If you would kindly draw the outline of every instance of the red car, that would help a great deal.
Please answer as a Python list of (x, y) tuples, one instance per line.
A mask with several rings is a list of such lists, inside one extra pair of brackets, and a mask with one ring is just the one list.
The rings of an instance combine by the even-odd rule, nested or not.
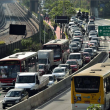
[(79, 66), (77, 60), (70, 60), (72, 59), (68, 60), (67, 59), (66, 64), (69, 64), (71, 66), (72, 70), (72, 72), (74, 72), (78, 70), (79, 68)]
[(83, 56), (85, 57), (85, 63), (87, 63), (91, 61), (91, 57), (89, 53), (87, 52), (83, 52)]

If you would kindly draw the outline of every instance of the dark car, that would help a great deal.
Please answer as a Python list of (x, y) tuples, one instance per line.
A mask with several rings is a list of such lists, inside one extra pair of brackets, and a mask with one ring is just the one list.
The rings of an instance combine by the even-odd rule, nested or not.
[(28, 99), (29, 95), (27, 91), (23, 89), (12, 89), (8, 91), (4, 98), (2, 102), (2, 108), (5, 109), (5, 107), (11, 106), (16, 104), (26, 99)]
[(67, 67), (68, 71), (69, 69), (69, 74), (72, 74), (72, 69), (70, 65), (68, 64), (59, 64), (58, 67)]
[(39, 75), (41, 76), (45, 74), (47, 74), (48, 70), (47, 66), (44, 64), (39, 64), (38, 67)]

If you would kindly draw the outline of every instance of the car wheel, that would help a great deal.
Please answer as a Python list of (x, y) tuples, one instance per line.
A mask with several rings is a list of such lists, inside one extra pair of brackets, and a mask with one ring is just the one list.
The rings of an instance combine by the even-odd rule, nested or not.
[(5, 109), (5, 105), (4, 104), (2, 108)]

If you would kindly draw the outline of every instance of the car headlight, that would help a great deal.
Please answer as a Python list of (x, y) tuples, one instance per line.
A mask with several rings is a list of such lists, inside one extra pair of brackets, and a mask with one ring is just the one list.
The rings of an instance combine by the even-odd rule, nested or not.
[(15, 103), (19, 103), (19, 100), (16, 100)]
[(3, 100), (2, 103), (5, 103), (6, 100)]

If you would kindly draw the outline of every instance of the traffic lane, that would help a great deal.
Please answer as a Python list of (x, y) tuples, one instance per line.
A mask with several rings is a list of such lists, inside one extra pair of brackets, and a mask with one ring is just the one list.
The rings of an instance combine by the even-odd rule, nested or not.
[[(41, 106), (35, 109), (31, 109), (34, 110), (52, 110), (50, 109), (55, 110), (71, 110), (71, 94), (70, 89), (66, 92), (62, 94), (64, 95), (60, 95), (53, 99), (48, 102), (47, 102)], [(101, 46), (99, 47), (99, 51), (97, 52), (105, 51), (109, 50), (107, 49), (109, 48), (107, 43), (105, 41), (105, 47), (103, 47), (103, 43), (101, 41)]]
[(34, 110), (71, 110), (71, 101), (70, 94), (71, 96), (70, 88), (68, 89), (54, 98), (50, 100), (44, 104), (39, 107), (35, 109), (31, 109)]
[(98, 25), (110, 25), (110, 20), (101, 19), (99, 20), (95, 20), (95, 24)]

